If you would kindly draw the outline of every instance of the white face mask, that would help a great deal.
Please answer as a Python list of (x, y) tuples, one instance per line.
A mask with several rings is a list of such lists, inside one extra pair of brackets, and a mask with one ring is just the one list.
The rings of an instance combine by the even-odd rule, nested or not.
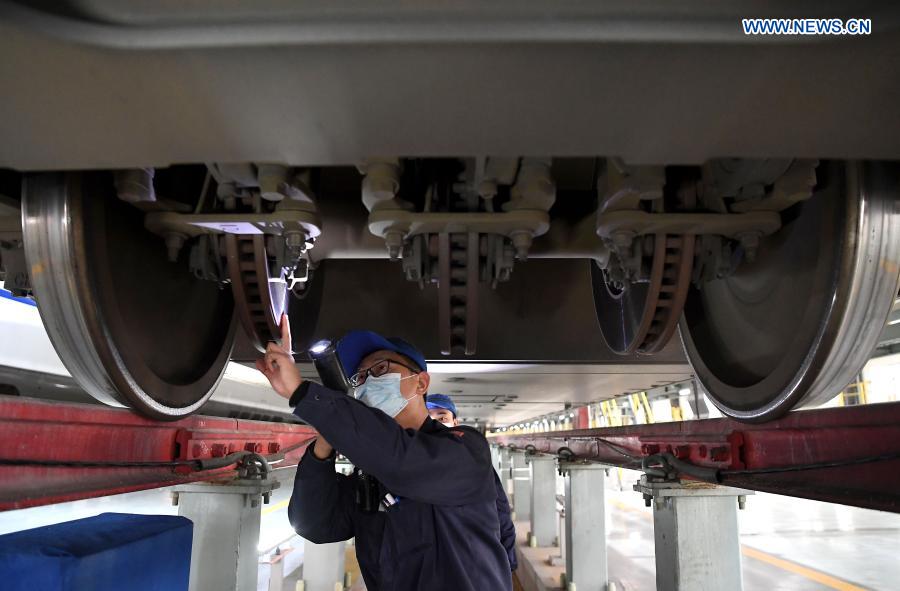
[(452, 420), (448, 422), (446, 422), (442, 421), (441, 423), (447, 427), (451, 428), (455, 426)]
[(408, 404), (410, 399), (403, 397), (400, 387), (400, 381), (415, 377), (417, 374), (402, 378), (400, 373), (389, 373), (378, 377), (368, 377), (364, 383), (354, 389), (354, 397), (370, 407), (378, 409), (394, 419)]

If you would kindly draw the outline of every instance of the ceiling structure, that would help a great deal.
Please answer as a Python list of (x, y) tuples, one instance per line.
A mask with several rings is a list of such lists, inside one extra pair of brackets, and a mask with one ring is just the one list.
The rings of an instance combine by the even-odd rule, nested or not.
[[(622, 365), (554, 364), (501, 364), (433, 362), (429, 366), (431, 382), (430, 392), (447, 394), (454, 399), (462, 422), (502, 427), (534, 417), (597, 401), (610, 399), (625, 393), (645, 390), (662, 385), (689, 380), (693, 377), (687, 364)], [(284, 409), (283, 401), (273, 394), (263, 376), (251, 368), (232, 362), (211, 401), (241, 405), (274, 412)], [(317, 379), (313, 365), (304, 363), (299, 366), (303, 375)]]
[(627, 393), (691, 379), (691, 369), (685, 364), (624, 365), (556, 364), (491, 364), (433, 363), (428, 367), (432, 377), (430, 392), (449, 394), (456, 403), (460, 419), (467, 423), (476, 422), (501, 427), (548, 413), (563, 410), (569, 405), (574, 406), (612, 398)]

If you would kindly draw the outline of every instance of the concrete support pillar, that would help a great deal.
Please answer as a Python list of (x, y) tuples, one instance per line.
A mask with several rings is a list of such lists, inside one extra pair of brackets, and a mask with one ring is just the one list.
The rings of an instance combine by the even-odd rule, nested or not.
[(742, 590), (741, 561), (737, 511), (750, 491), (698, 482), (653, 482), (644, 475), (634, 488), (653, 503), (657, 590), (662, 591), (717, 591), (723, 589), (738, 591)]
[(512, 486), (512, 468), (513, 470), (511, 450), (507, 447), (502, 447), (500, 450), (500, 478), (504, 491), (509, 496), (513, 493)]
[(564, 533), (565, 537), (566, 579), (569, 589), (580, 591), (606, 591), (608, 587), (608, 571), (605, 520), (605, 467), (601, 465), (572, 462), (560, 462), (559, 467), (565, 476), (565, 522)]
[(304, 541), (303, 571), (304, 591), (335, 591), (335, 589), (342, 589), (345, 578), (345, 572), (346, 542), (320, 544)]
[(257, 590), (259, 533), (262, 503), (268, 501), (271, 491), (280, 486), (276, 480), (238, 480), (226, 485), (198, 484), (178, 486), (173, 493), (173, 499), (179, 507), (179, 514), (191, 520), (194, 524), (190, 574), (190, 591), (253, 591)]
[(526, 451), (516, 450), (512, 452), (513, 505), (516, 520), (526, 520), (530, 519), (531, 511), (531, 480), (530, 469), (526, 462)]
[(527, 456), (530, 469), (531, 486), (530, 539), (531, 545), (546, 547), (553, 545), (556, 534), (557, 517), (556, 506), (556, 457), (547, 455)]
[(284, 591), (284, 564), (283, 560), (278, 560), (270, 563), (270, 576), (268, 588), (268, 591)]

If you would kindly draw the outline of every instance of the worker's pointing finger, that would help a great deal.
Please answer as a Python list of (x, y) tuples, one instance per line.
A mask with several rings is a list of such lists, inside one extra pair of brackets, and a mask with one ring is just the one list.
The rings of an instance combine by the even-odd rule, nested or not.
[(280, 320), (281, 330), (281, 341), (282, 347), (288, 354), (292, 354), (292, 348), (290, 326), (288, 315), (283, 313)]
[(258, 359), (255, 361), (255, 365), (258, 370), (265, 375), (267, 374), (267, 370), (266, 365), (263, 359)]
[(286, 355), (286, 351), (280, 346), (274, 342), (269, 342), (266, 349), (266, 355), (275, 357), (280, 356)]

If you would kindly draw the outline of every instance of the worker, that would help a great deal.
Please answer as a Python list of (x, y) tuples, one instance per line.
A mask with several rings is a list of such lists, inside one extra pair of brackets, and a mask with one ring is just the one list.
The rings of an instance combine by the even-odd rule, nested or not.
[[(494, 471), (486, 438), (471, 428), (448, 429), (428, 416), (425, 399), (430, 381), (425, 358), (417, 348), (398, 338), (387, 338), (370, 331), (351, 331), (336, 343), (337, 354), (354, 387), (354, 397), (303, 379), (292, 360), (287, 316), (281, 318), (281, 346), (272, 342), (256, 365), (279, 395), (288, 399), (294, 414), (316, 428), (320, 435), (307, 449), (298, 466), (288, 514), (296, 533), (315, 544), (354, 539), (360, 569), (368, 591), (414, 591), (420, 589), (450, 589), (462, 591), (512, 590), (509, 557), (501, 543)], [(377, 511), (358, 501), (366, 492), (364, 476), (377, 478)], [(357, 467), (351, 477), (335, 472), (335, 449)]]
[[(495, 472), (495, 485), (497, 492), (497, 499), (496, 504), (501, 530), (501, 542), (507, 553), (511, 570), (515, 571), (517, 567), (517, 560), (515, 552), (516, 538), (515, 528), (511, 518), (511, 513), (508, 499), (500, 480), (499, 475)], [(426, 407), (431, 418), (449, 428), (459, 428), (459, 422), (456, 405), (450, 396), (442, 394), (428, 394), (426, 401)]]

